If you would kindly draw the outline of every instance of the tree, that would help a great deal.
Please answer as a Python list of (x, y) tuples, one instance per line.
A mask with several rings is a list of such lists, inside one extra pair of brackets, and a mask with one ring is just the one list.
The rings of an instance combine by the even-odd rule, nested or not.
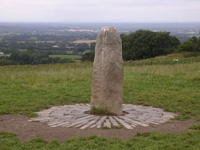
[(6, 58), (8, 57), (0, 57), (0, 65), (10, 65), (14, 63), (10, 60)]
[(193, 52), (195, 49), (195, 44), (191, 41), (185, 41), (185, 42), (181, 44), (178, 48), (178, 50), (179, 52), (184, 51)]
[(82, 57), (82, 61), (94, 61), (94, 50), (93, 52), (89, 52), (84, 54)]
[(200, 38), (194, 37), (191, 38), (187, 41), (186, 41), (179, 46), (178, 49), (179, 52), (183, 51), (194, 52), (200, 52)]
[[(124, 60), (135, 60), (148, 58), (157, 56), (162, 55), (164, 55), (172, 53), (175, 51), (180, 43), (180, 42), (176, 37), (172, 36), (171, 36), (169, 32), (154, 32), (146, 30), (139, 30), (129, 35), (123, 34), (121, 36), (122, 41), (123, 57)], [(86, 60), (90, 61), (94, 60), (94, 52), (92, 53), (87, 53), (83, 55), (83, 59), (81, 60)]]
[(95, 44), (94, 42), (90, 44), (90, 48), (91, 50), (95, 50), (96, 42)]
[(170, 36), (170, 33), (168, 32), (154, 32), (146, 30), (139, 30), (129, 35), (122, 34), (121, 37), (122, 41), (123, 55), (123, 59), (126, 60), (132, 60), (143, 59), (157, 56), (161, 55), (165, 55), (174, 52), (180, 43), (178, 39), (176, 37)]

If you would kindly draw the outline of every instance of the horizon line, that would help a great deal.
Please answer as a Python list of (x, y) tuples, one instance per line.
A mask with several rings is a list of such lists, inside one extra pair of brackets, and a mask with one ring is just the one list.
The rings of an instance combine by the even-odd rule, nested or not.
[(40, 21), (0, 21), (0, 24), (6, 23), (21, 24), (19, 23), (24, 24), (49, 24), (47, 23), (55, 24), (105, 24), (110, 23), (125, 24), (125, 23), (130, 24), (185, 24), (196, 23), (200, 23), (200, 21), (183, 22), (158, 22), (160, 21), (156, 22), (157, 21), (153, 22), (124, 22), (126, 21), (122, 22), (105, 22), (107, 21), (103, 22), (72, 22), (74, 21), (70, 22), (55, 21), (51, 21), (47, 22), (49, 21), (44, 22)]

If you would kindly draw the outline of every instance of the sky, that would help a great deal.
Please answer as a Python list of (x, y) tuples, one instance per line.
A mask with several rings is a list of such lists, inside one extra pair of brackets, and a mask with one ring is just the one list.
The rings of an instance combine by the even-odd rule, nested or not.
[(138, 23), (171, 22), (200, 22), (200, 0), (0, 0), (0, 22), (66, 22), (64, 23), (71, 22), (134, 22)]

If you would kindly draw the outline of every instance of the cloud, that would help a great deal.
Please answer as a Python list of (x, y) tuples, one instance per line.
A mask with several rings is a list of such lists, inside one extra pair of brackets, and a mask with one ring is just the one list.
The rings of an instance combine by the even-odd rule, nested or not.
[(196, 21), (196, 22), (200, 21), (199, 13), (200, 15), (200, 0), (139, 0), (141, 1), (135, 0), (0, 0), (0, 21), (19, 21), (26, 22), (24, 21), (50, 22), (57, 22), (55, 21), (64, 22), (108, 22), (147, 22), (174, 22), (179, 21), (183, 22)]

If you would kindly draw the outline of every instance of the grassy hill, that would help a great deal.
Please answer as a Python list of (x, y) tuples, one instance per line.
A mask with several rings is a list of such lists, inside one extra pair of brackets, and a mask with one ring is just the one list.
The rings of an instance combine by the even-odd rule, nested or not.
[[(200, 121), (200, 57), (199, 53), (194, 54), (190, 53), (181, 53), (144, 60), (125, 62), (124, 65), (124, 93), (123, 102), (126, 103), (148, 105), (165, 109), (165, 110), (179, 113), (179, 116), (175, 119), (186, 119), (190, 118), (195, 120)], [(87, 62), (83, 63), (59, 64), (49, 65), (27, 66), (0, 66), (0, 114), (21, 114), (30, 116), (34, 116), (34, 112), (56, 105), (60, 105), (76, 103), (88, 103), (90, 99), (92, 63)], [(197, 150), (200, 146), (200, 126), (197, 126), (194, 131), (189, 131), (180, 135), (172, 134), (163, 135), (155, 133), (141, 134), (128, 141), (124, 141), (116, 139), (106, 139), (94, 137), (88, 138), (79, 138), (62, 143), (50, 143), (38, 140), (27, 142), (19, 142), (13, 135), (5, 133), (0, 133), (0, 145), (6, 146), (6, 143), (15, 142), (10, 148), (16, 148), (16, 145), (27, 148), (29, 146), (33, 148), (38, 147), (35, 145), (40, 145), (39, 148), (48, 149), (65, 149), (63, 148), (76, 149), (94, 149), (95, 146), (102, 145), (104, 149), (171, 149), (192, 149)]]
[(172, 64), (170, 65), (177, 64), (183, 64), (187, 63), (200, 62), (200, 53), (198, 52), (190, 53), (192, 52), (183, 52), (181, 53), (177, 53), (171, 54), (164, 56), (160, 56), (153, 58), (146, 59), (137, 61), (130, 61), (132, 65), (137, 65), (135, 66), (142, 65), (161, 65)]

